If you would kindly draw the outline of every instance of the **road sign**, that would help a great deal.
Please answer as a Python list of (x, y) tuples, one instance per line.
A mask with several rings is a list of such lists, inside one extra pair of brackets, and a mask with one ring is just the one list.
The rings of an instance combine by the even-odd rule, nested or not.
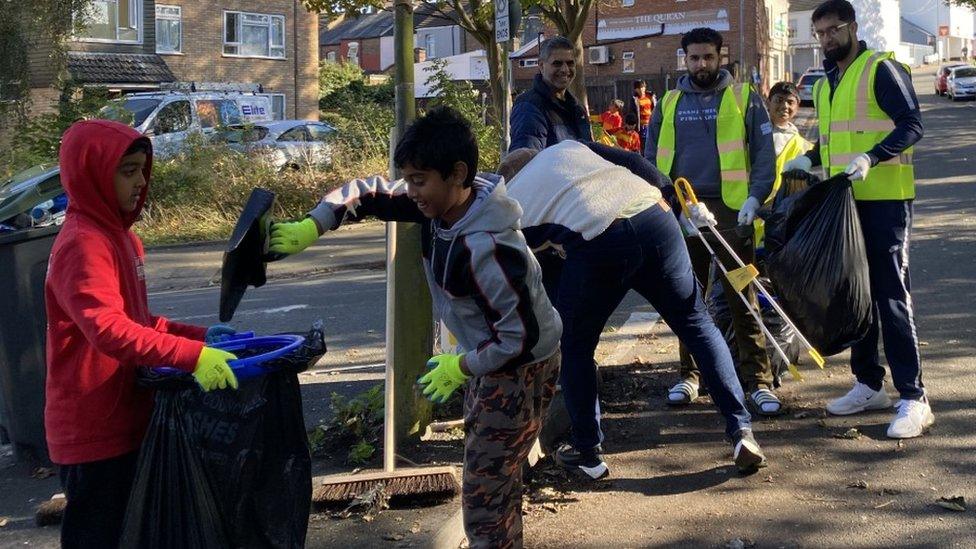
[[(939, 28), (938, 32), (940, 37), (944, 37), (949, 36), (949, 26), (947, 25), (940, 25)], [(497, 7), (497, 3), (496, 1), (496, 5)]]
[(495, 14), (495, 37), (497, 43), (501, 43), (510, 41), (509, 0), (494, 0)]

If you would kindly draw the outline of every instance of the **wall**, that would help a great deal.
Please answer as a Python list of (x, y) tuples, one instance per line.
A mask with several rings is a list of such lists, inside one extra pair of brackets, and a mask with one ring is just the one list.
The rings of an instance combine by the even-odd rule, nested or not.
[[(178, 54), (161, 54), (178, 80), (213, 82), (254, 82), (262, 84), (266, 93), (283, 93), (286, 97), (285, 118), (318, 119), (318, 16), (307, 12), (297, 0), (227, 0), (212, 2), (200, 2), (192, 0), (166, 0), (166, 5), (177, 5), (182, 7), (182, 52)], [(223, 21), (225, 11), (244, 11), (285, 16), (285, 59), (273, 59), (229, 57), (223, 54)]]
[(460, 27), (453, 25), (448, 26), (434, 27), (416, 29), (415, 36), (415, 47), (425, 48), (427, 37), (432, 36), (434, 40), (434, 52), (427, 52), (427, 59), (450, 56), (462, 53), (463, 42), (461, 38)]

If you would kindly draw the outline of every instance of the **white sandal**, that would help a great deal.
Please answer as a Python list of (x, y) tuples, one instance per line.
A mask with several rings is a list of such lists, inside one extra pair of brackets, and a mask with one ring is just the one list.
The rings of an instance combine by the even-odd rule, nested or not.
[(780, 415), (782, 412), (782, 403), (773, 392), (765, 388), (761, 388), (753, 392), (750, 397), (757, 413), (768, 417)]
[(669, 391), (666, 402), (670, 405), (683, 405), (688, 404), (697, 399), (699, 392), (699, 385), (689, 380), (683, 380), (672, 387)]

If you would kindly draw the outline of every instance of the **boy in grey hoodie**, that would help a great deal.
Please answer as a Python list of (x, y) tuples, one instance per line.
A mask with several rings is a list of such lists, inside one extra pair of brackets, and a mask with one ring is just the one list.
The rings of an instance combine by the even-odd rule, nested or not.
[(325, 196), (303, 221), (271, 225), (270, 251), (284, 255), (298, 253), (328, 230), (334, 230), (347, 218), (375, 215), (383, 220), (416, 222), (423, 225), (422, 252), (424, 268), (435, 309), (466, 353), (434, 355), (427, 364), (431, 370), (418, 381), (433, 402), (445, 402), (456, 389), (468, 382), (464, 405), (465, 447), (462, 499), (465, 527), (470, 547), (522, 547), (521, 495), (521, 468), (538, 434), (558, 379), (561, 320), (543, 290), (541, 271), (518, 227), (522, 211), (518, 203), (506, 196), (505, 185), (496, 175), (477, 174), (478, 145), (468, 123), (455, 110), (435, 108), (408, 128), (396, 147), (394, 159), (404, 178), (392, 183), (379, 176), (352, 181)]

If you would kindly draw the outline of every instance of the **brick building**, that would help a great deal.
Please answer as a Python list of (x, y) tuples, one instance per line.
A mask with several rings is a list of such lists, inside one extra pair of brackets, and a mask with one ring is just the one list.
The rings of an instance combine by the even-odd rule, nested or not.
[[(318, 119), (318, 15), (307, 12), (298, 0), (94, 0), (88, 14), (84, 16), (85, 28), (77, 33), (68, 44), (67, 69), (70, 77), (81, 84), (103, 86), (116, 93), (159, 89), (160, 83), (175, 81), (234, 82), (258, 83), (270, 95), (278, 117)], [(44, 112), (58, 97), (52, 86), (57, 78), (50, 61), (51, 44), (33, 43), (29, 55), (32, 94), (36, 111)]]
[[(641, 78), (660, 96), (664, 90), (673, 88), (677, 77), (685, 72), (680, 42), (682, 33), (696, 27), (711, 27), (721, 32), (724, 38), (723, 63), (741, 78), (755, 78), (763, 87), (778, 79), (770, 76), (770, 14), (779, 18), (781, 8), (772, 6), (771, 0), (622, 0), (611, 7), (594, 2), (583, 34), (585, 77), (590, 107), (595, 112), (603, 110), (613, 98), (628, 98), (632, 93), (632, 81)], [(517, 50), (513, 64), (514, 87), (518, 90), (526, 89), (537, 72), (538, 39)], [(555, 32), (548, 28), (546, 35), (551, 36)]]

